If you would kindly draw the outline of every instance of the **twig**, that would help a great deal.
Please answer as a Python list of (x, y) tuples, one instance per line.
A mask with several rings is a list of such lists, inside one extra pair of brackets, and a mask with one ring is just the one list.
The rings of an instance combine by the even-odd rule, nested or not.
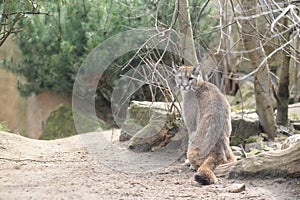
[(148, 190), (150, 188), (145, 185), (139, 182), (130, 182), (131, 185), (139, 185), (143, 187)]
[(281, 18), (285, 16), (287, 12), (288, 12), (297, 6), (293, 5), (289, 4), (291, 5), (288, 5), (288, 7), (286, 7), (278, 17), (272, 22), (271, 27), (271, 32), (274, 32), (274, 28), (275, 26)]
[(247, 157), (247, 155), (242, 145), (241, 144), (239, 145), (241, 149), (243, 154), (245, 157), (246, 159)]

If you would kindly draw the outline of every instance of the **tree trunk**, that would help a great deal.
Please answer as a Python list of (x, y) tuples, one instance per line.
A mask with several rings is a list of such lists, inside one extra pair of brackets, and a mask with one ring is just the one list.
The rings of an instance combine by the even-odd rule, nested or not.
[(264, 177), (268, 176), (275, 177), (300, 177), (300, 141), (290, 148), (284, 150), (272, 152), (267, 152), (259, 154), (256, 156), (251, 157), (232, 163), (221, 165), (215, 170), (216, 176), (226, 176), (229, 178), (235, 178), (239, 176), (245, 177), (246, 176)]
[[(289, 93), (289, 76), (290, 56), (287, 52), (289, 52), (290, 50), (286, 48), (286, 52), (282, 51), (282, 59), (280, 76), (279, 81), (278, 91), (278, 95), (276, 99), (277, 101), (277, 110), (276, 121), (278, 125), (280, 125), (287, 126), (288, 122), (288, 113)], [(290, 32), (289, 31), (285, 33), (284, 32), (283, 37), (284, 41), (283, 42), (289, 41), (290, 36)], [(283, 22), (284, 27), (288, 27), (288, 18), (286, 17)]]
[[(264, 50), (258, 37), (259, 37), (256, 27), (256, 20), (252, 16), (256, 15), (257, 0), (245, 0), (240, 3), (244, 12), (244, 16), (249, 18), (240, 20), (240, 23), (242, 27), (242, 38), (244, 46), (247, 51), (253, 67), (253, 70), (257, 70), (254, 76), (254, 82), (255, 94), (257, 113), (259, 117), (261, 126), (262, 126), (265, 133), (267, 133), (269, 139), (273, 140), (276, 134), (276, 129), (275, 120), (273, 114), (273, 108), (272, 95), (271, 84), (269, 74), (269, 70), (268, 63), (263, 61), (266, 57)], [(259, 67), (259, 69), (256, 68)]]
[[(297, 58), (299, 59), (296, 59), (294, 64), (295, 68), (294, 79), (294, 103), (298, 102), (299, 98), (300, 84), (300, 57)], [(296, 40), (296, 48), (294, 49), (300, 49), (300, 40), (298, 37)]]
[(178, 20), (179, 24), (180, 40), (180, 50), (181, 55), (184, 60), (184, 64), (187, 65), (194, 65), (198, 64), (198, 60), (196, 54), (194, 42), (193, 37), (193, 33), (190, 16), (189, 5), (188, 0), (177, 0), (176, 3), (178, 7), (178, 13), (179, 11)]

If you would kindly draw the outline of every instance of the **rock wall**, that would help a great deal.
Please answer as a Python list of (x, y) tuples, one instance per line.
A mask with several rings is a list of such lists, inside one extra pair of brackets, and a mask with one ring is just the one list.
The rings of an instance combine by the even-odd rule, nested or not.
[[(41, 135), (44, 124), (50, 113), (55, 109), (61, 104), (71, 105), (71, 95), (60, 95), (52, 92), (46, 91), (41, 93), (37, 95), (34, 94), (27, 98), (24, 98), (20, 96), (16, 88), (16, 83), (17, 77), (12, 73), (0, 67), (0, 122), (4, 124), (8, 129), (12, 131), (31, 138), (37, 138)], [(20, 52), (17, 47), (12, 41), (10, 37), (0, 48), (0, 60), (3, 60), (4, 58), (14, 56), (12, 57), (16, 58), (20, 56)]]

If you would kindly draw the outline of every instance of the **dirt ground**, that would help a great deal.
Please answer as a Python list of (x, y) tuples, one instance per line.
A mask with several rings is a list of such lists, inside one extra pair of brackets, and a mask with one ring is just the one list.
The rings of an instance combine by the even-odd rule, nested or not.
[[(121, 143), (117, 141), (119, 130), (114, 131), (96, 132), (79, 135), (68, 138), (50, 141), (42, 141), (25, 138), (14, 134), (0, 132), (0, 199), (117, 199), (196, 199), (201, 200), (210, 199), (249, 199), (258, 200), (266, 199), (291, 200), (300, 199), (300, 188), (299, 179), (271, 178), (262, 180), (254, 177), (250, 179), (233, 179), (219, 178), (218, 184), (207, 186), (198, 185), (193, 179), (193, 173), (179, 161), (180, 151), (176, 150), (176, 143), (163, 150), (150, 153), (135, 153), (128, 150), (125, 143)], [(232, 191), (232, 187), (240, 186), (245, 183), (245, 191)]]

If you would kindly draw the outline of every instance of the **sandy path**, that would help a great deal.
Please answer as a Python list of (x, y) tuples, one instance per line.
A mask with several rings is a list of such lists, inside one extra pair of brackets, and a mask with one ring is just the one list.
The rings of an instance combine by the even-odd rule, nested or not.
[[(52, 141), (44, 141), (34, 140), (8, 133), (0, 132), (0, 199), (100, 199), (224, 199), (277, 199), (281, 200), (288, 199), (300, 199), (300, 186), (295, 179), (288, 180), (281, 178), (274, 179), (228, 180), (224, 178), (219, 178), (219, 184), (208, 186), (200, 186), (193, 181), (193, 174), (176, 159), (177, 152), (173, 149), (151, 153), (135, 153), (128, 151), (124, 143), (119, 143), (116, 139), (119, 133), (118, 129), (112, 136), (111, 131), (90, 133)], [(246, 183), (246, 190), (238, 193), (229, 192), (229, 188), (235, 183)]]

